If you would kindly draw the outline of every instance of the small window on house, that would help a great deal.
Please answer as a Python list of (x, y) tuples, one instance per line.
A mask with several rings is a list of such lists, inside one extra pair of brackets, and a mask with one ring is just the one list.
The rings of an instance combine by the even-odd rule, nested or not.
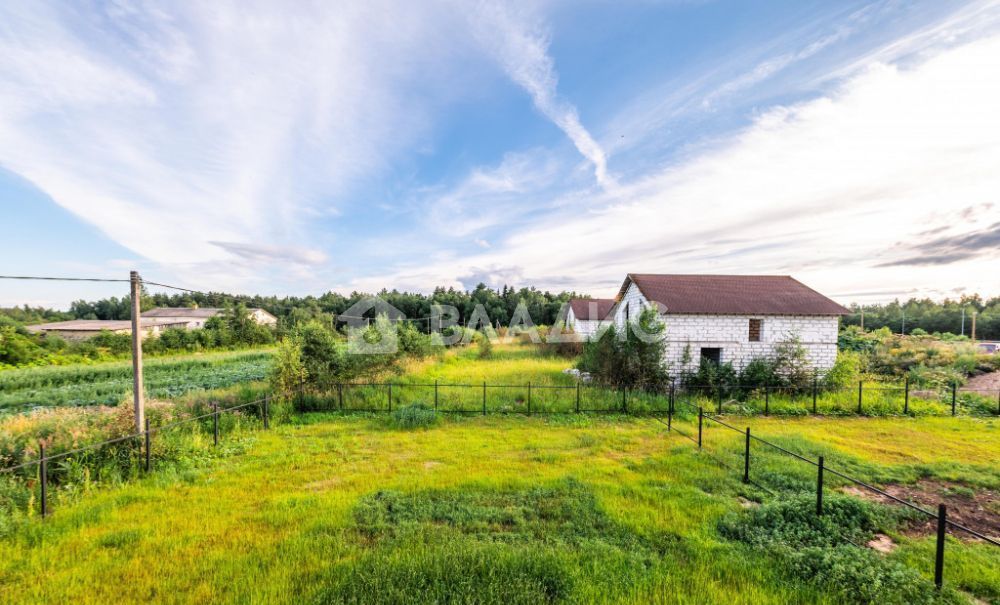
[(706, 347), (702, 347), (700, 350), (700, 354), (702, 362), (711, 364), (717, 366), (721, 365), (722, 353), (722, 348)]
[(761, 341), (762, 321), (761, 319), (749, 319), (749, 342), (757, 342)]

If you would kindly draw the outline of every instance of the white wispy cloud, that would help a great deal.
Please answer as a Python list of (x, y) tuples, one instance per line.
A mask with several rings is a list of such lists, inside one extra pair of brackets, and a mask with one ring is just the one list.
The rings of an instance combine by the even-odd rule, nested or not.
[(771, 56), (761, 61), (744, 73), (723, 83), (704, 97), (701, 104), (703, 108), (710, 108), (721, 99), (728, 97), (747, 89), (775, 76), (789, 67), (813, 57), (825, 49), (845, 40), (865, 26), (872, 16), (887, 8), (886, 1), (865, 6), (848, 15), (841, 21), (831, 27), (832, 31), (820, 35), (798, 48)]
[[(827, 292), (858, 298), (857, 292), (878, 292), (872, 297), (952, 291), (960, 285), (981, 292), (1000, 292), (996, 263), (1000, 260), (1000, 247), (990, 232), (1000, 220), (1000, 205), (995, 202), (1000, 186), (1000, 118), (996, 112), (1000, 102), (1000, 35), (944, 49), (905, 68), (875, 62), (826, 96), (765, 111), (750, 126), (679, 163), (671, 164), (603, 195), (603, 210), (564, 215), (510, 235), (484, 253), (437, 266), (429, 283), (464, 283), (463, 276), (489, 275), (482, 267), (500, 267), (504, 275), (522, 276), (525, 283), (611, 294), (625, 272), (792, 273)], [(370, 278), (391, 284), (392, 274)]]
[(523, 152), (505, 154), (499, 164), (474, 168), (460, 181), (448, 187), (431, 189), (421, 192), (418, 208), (424, 224), (439, 237), (455, 237), (462, 238), (499, 226), (510, 227), (527, 219), (526, 215), (540, 205), (540, 196), (551, 187), (556, 177), (562, 170), (558, 160), (543, 150), (530, 150)]
[[(112, 3), (77, 12), (46, 2), (0, 4), (0, 164), (34, 183), (58, 203), (138, 254), (180, 272), (197, 283), (238, 285), (231, 264), (252, 262), (243, 249), (212, 242), (251, 242), (265, 250), (299, 249), (286, 262), (311, 264), (326, 242), (308, 228), (308, 217), (336, 215), (335, 205), (364, 177), (384, 168), (426, 128), (431, 106), (455, 90), (419, 74), (433, 73), (446, 80), (454, 47), (435, 44), (438, 35), (454, 17), (439, 4), (419, 6), (376, 1), (348, 6), (298, 5), (293, 12), (280, 4), (210, 3)], [(415, 89), (421, 91), (421, 105), (406, 100)], [(379, 23), (394, 23), (391, 28), (371, 27)]]
[(538, 17), (525, 5), (498, 3), (479, 3), (478, 9), (469, 13), (474, 34), (499, 63), (510, 78), (530, 95), (536, 108), (564, 132), (580, 153), (593, 164), (595, 178), (600, 185), (612, 184), (607, 169), (606, 153), (581, 122), (577, 109), (558, 94), (558, 78), (553, 60), (548, 53), (548, 35)]

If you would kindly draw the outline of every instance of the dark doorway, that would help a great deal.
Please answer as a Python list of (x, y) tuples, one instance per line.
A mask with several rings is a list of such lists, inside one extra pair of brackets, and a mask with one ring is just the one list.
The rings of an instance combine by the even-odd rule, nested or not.
[(712, 363), (716, 365), (721, 365), (721, 358), (722, 348), (708, 348), (704, 347), (700, 349), (702, 361)]

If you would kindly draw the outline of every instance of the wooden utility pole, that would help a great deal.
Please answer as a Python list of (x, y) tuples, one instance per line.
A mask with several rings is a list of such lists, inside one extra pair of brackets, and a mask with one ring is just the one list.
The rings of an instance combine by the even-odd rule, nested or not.
[(134, 411), (136, 431), (140, 432), (144, 430), (144, 400), (143, 377), (142, 349), (141, 312), (141, 280), (137, 271), (130, 271), (131, 299), (132, 342)]
[(973, 310), (971, 318), (971, 339), (974, 345), (976, 339), (976, 324), (977, 312)]
[(860, 324), (860, 328), (863, 333), (864, 331), (864, 310), (862, 307), (861, 311)]

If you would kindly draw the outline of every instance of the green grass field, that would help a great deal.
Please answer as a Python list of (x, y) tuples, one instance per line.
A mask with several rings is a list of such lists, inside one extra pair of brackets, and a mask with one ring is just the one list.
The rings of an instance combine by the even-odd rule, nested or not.
[[(393, 430), (383, 417), (311, 415), (271, 431), (226, 437), (235, 454), (200, 467), (160, 472), (121, 488), (75, 496), (76, 503), (55, 504), (56, 513), (46, 521), (33, 520), (0, 544), (0, 600), (7, 603), (142, 601), (183, 602), (588, 602), (802, 603), (851, 602), (844, 596), (786, 571), (780, 556), (723, 538), (717, 526), (725, 515), (741, 515), (745, 501), (781, 501), (739, 481), (739, 476), (652, 420), (621, 417), (477, 417), (453, 419), (428, 430)], [(989, 455), (1000, 447), (997, 427), (986, 428), (978, 443), (953, 442), (950, 449), (927, 448), (919, 462), (882, 459), (886, 450), (907, 451), (915, 434), (928, 443), (948, 433), (950, 419), (920, 419), (905, 431), (883, 434), (878, 447), (828, 445), (843, 450), (836, 463), (871, 480), (883, 473), (903, 478), (923, 467), (956, 465), (951, 478), (969, 480), (990, 466)], [(993, 601), (1000, 597), (1000, 549), (951, 540), (948, 546), (948, 585)], [(917, 570), (927, 591), (932, 567), (932, 537), (911, 538), (887, 528), (901, 546), (887, 558)], [(754, 477), (789, 498), (807, 477), (786, 473), (779, 458), (755, 458)], [(795, 421), (767, 428), (804, 448), (820, 444), (844, 421), (834, 419), (826, 428), (811, 427), (805, 438), (794, 431)], [(708, 432), (705, 444), (723, 434)]]
[[(915, 519), (897, 509), (842, 494), (847, 483), (828, 474), (826, 487), (827, 515), (814, 517), (815, 469), (755, 442), (751, 456), (751, 478), (766, 489), (742, 483), (743, 435), (709, 422), (704, 427), (704, 450), (654, 419), (619, 415), (447, 415), (425, 428), (401, 430), (389, 414), (295, 414), (269, 431), (232, 429), (216, 451), (207, 432), (189, 434), (195, 453), (114, 486), (54, 488), (50, 518), (17, 517), (0, 538), (0, 603), (122, 602), (221, 603), (912, 603), (1000, 602), (1000, 548), (948, 536), (944, 592), (932, 588), (934, 538), (914, 525)], [(727, 416), (725, 421), (811, 459), (824, 454), (828, 466), (880, 485), (948, 484), (958, 497), (1000, 490), (1000, 420), (964, 417), (863, 418)], [(562, 373), (572, 360), (537, 355), (530, 347), (496, 347), (492, 360), (478, 360), (474, 347), (408, 365), (400, 384), (504, 382), (526, 375), (539, 385), (573, 385), (573, 378)], [(877, 532), (888, 535), (896, 547), (885, 555), (847, 544), (842, 537), (863, 544)], [(686, 412), (673, 418), (675, 428), (695, 436), (697, 416)], [(175, 445), (165, 440), (153, 442), (155, 455)]]

